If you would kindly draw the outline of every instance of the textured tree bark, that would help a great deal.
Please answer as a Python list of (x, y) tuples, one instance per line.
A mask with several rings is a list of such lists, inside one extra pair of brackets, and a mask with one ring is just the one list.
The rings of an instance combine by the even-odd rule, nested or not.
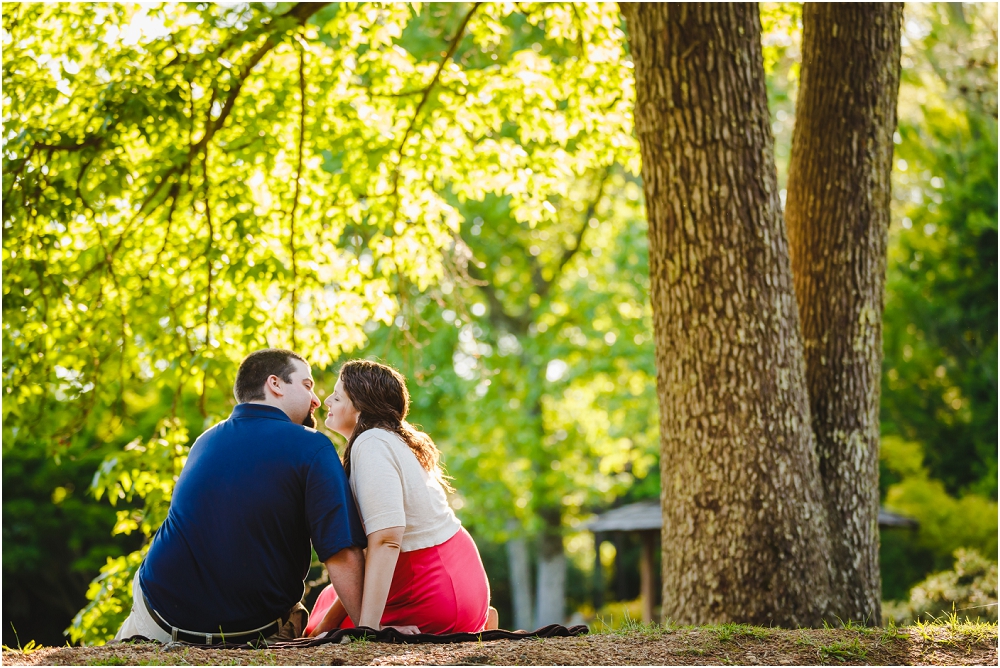
[(900, 66), (902, 3), (845, 4), (808, 3), (803, 6), (803, 56), (785, 212), (802, 330), (813, 429), (816, 440), (831, 540), (832, 613), (844, 620), (881, 623), (878, 518), (879, 407), (882, 348), (881, 332), (891, 191), (890, 180)]
[(777, 187), (756, 4), (621, 4), (630, 33), (637, 92), (635, 122), (641, 149), (647, 213), (661, 431), (663, 616), (679, 622), (701, 624), (734, 621), (791, 627), (820, 625), (829, 606), (828, 542), (808, 400), (791, 268)]

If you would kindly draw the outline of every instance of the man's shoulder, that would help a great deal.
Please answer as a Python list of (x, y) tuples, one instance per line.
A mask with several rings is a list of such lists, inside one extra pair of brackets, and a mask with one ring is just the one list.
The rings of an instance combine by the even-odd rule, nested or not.
[(328, 446), (332, 447), (332, 441), (324, 434), (316, 429), (293, 423), (279, 423), (276, 427), (284, 438), (292, 439), (300, 443), (305, 446), (314, 447), (324, 447)]
[[(323, 433), (313, 428), (287, 421), (260, 419), (248, 424), (241, 420), (235, 422), (242, 422), (241, 437), (271, 441), (277, 440), (287, 444), (291, 444), (313, 453), (320, 448), (333, 447), (331, 440)], [(202, 433), (202, 438), (210, 436), (210, 432), (215, 431), (225, 423), (221, 423)], [(236, 435), (231, 432), (225, 436)]]

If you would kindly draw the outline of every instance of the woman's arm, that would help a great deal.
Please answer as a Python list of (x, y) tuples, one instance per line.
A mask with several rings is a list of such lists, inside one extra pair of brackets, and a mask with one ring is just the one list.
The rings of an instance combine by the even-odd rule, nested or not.
[(365, 576), (360, 619), (356, 622), (358, 626), (364, 626), (378, 630), (382, 628), (380, 624), (385, 607), (394, 571), (399, 555), (401, 542), (405, 527), (397, 526), (376, 531), (368, 535), (368, 545), (365, 566)]

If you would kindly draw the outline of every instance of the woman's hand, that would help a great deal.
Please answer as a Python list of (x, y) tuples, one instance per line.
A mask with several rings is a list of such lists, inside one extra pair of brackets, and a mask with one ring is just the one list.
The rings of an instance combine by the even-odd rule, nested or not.
[(412, 625), (396, 625), (394, 626), (384, 626), (380, 628), (385, 629), (394, 629), (405, 635), (415, 635), (420, 633), (419, 627)]
[(397, 526), (376, 531), (368, 535), (368, 545), (365, 566), (365, 578), (363, 591), (361, 615), (357, 622), (357, 626), (364, 626), (378, 630), (382, 628), (381, 622), (400, 549), (402, 537), (405, 527)]

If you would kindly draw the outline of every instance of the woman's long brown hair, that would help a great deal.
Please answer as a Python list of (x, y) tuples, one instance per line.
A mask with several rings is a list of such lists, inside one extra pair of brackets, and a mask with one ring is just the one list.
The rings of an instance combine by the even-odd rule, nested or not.
[(343, 465), (348, 477), (351, 471), (350, 460), (353, 444), (361, 434), (371, 429), (380, 428), (397, 434), (409, 447), (423, 468), (436, 477), (446, 490), (454, 491), (448, 483), (439, 464), (440, 452), (430, 437), (406, 421), (410, 403), (409, 395), (404, 378), (398, 371), (386, 365), (366, 360), (352, 360), (341, 366), (339, 378), (354, 408), (360, 412), (358, 421), (348, 441), (343, 457)]

